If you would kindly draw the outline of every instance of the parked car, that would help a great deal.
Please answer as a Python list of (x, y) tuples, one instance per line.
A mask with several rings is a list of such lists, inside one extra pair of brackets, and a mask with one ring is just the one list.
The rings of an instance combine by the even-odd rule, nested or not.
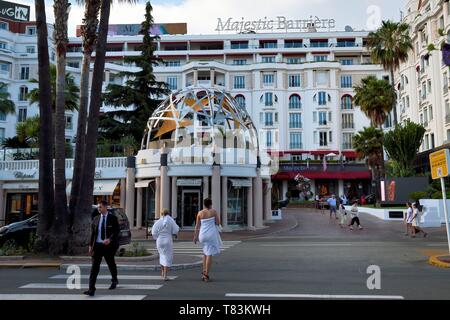
[[(0, 246), (2, 246), (6, 241), (10, 240), (14, 240), (18, 244), (22, 246), (27, 246), (31, 236), (35, 235), (37, 230), (38, 218), (38, 214), (28, 219), (18, 222), (12, 223), (0, 228)], [(108, 208), (109, 212), (114, 215), (118, 218), (120, 228), (119, 239), (119, 246), (130, 244), (131, 242), (131, 234), (130, 225), (127, 217), (123, 208)], [(98, 214), (96, 207), (92, 214), (96, 213)]]

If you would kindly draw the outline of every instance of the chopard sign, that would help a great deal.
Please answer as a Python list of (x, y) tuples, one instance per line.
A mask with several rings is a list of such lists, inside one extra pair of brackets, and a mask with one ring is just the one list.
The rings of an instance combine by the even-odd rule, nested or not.
[(20, 179), (31, 179), (35, 178), (36, 174), (36, 172), (35, 172), (31, 174), (26, 174), (22, 172), (14, 172), (14, 174), (15, 178)]
[(300, 31), (306, 31), (311, 27), (318, 29), (333, 29), (336, 25), (336, 21), (333, 19), (322, 19), (316, 16), (312, 16), (308, 19), (288, 19), (283, 16), (277, 16), (277, 19), (269, 19), (265, 16), (264, 19), (252, 20), (246, 20), (242, 17), (241, 20), (233, 20), (233, 18), (224, 19), (218, 18), (216, 31), (234, 31), (238, 32), (265, 31), (283, 30), (287, 32), (291, 30)]

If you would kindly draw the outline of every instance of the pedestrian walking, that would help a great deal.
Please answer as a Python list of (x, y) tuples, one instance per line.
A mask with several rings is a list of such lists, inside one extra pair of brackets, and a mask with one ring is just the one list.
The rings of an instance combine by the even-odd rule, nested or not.
[(416, 234), (421, 233), (422, 231), (424, 239), (427, 235), (427, 234), (420, 226), (420, 212), (416, 203), (412, 205), (412, 211), (413, 209), (411, 228), (412, 233), (411, 237), (415, 238)]
[(315, 197), (315, 208), (318, 210), (320, 210), (320, 198), (319, 194), (316, 194)]
[(407, 202), (406, 205), (407, 209), (405, 213), (404, 214), (404, 222), (406, 225), (406, 231), (405, 236), (409, 236), (412, 231), (412, 225), (413, 211), (412, 204), (409, 202)]
[(83, 293), (90, 296), (95, 296), (96, 287), (95, 286), (103, 256), (105, 259), (112, 277), (112, 282), (109, 288), (111, 290), (116, 288), (118, 283), (117, 268), (114, 257), (119, 246), (118, 239), (120, 230), (118, 220), (116, 216), (108, 212), (108, 203), (105, 201), (101, 201), (98, 206), (99, 215), (94, 218), (91, 224), (91, 231), (89, 245), (89, 255), (92, 256), (92, 265), (89, 280), (89, 289)]
[(345, 224), (346, 226), (347, 217), (347, 213), (345, 209), (345, 207), (343, 203), (342, 202), (339, 206), (339, 212), (340, 220), (339, 224), (341, 228), (344, 228)]
[(204, 201), (204, 209), (198, 212), (196, 222), (194, 237), (194, 243), (200, 242), (203, 248), (203, 262), (202, 281), (209, 282), (210, 280), (209, 274), (212, 262), (212, 257), (220, 254), (222, 242), (219, 232), (221, 222), (220, 217), (216, 210), (212, 208), (212, 203), (211, 199), (207, 198)]
[(169, 269), (173, 263), (173, 236), (179, 233), (179, 227), (171, 216), (168, 209), (164, 209), (161, 213), (161, 218), (153, 225), (152, 230), (152, 237), (156, 240), (156, 244), (159, 255), (159, 259), (161, 267), (161, 275), (164, 281), (168, 280), (167, 274)]
[(358, 205), (357, 201), (355, 201), (352, 206), (350, 211), (351, 217), (351, 221), (349, 225), (351, 231), (353, 228), (355, 222), (360, 230), (364, 228), (360, 225), (359, 214)]
[(337, 204), (335, 195), (331, 195), (333, 196), (327, 200), (327, 202), (329, 206), (330, 216), (330, 220), (332, 217), (333, 212), (335, 216), (335, 219), (338, 219), (337, 214)]

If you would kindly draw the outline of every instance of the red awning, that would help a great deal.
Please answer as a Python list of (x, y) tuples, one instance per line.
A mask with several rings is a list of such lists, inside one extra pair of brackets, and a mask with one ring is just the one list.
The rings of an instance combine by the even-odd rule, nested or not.
[(355, 151), (343, 151), (342, 154), (343, 155), (346, 157), (352, 158), (356, 158), (358, 157), (358, 153)]
[(323, 180), (332, 179), (352, 180), (361, 179), (371, 179), (371, 171), (358, 171), (354, 172), (350, 171), (340, 171), (336, 172), (328, 171), (302, 171), (300, 172), (280, 172), (272, 176), (272, 180), (289, 180), (294, 179), (296, 175), (300, 173), (300, 174), (309, 179), (325, 179)]
[(311, 153), (313, 155), (325, 155), (330, 153), (334, 153), (338, 155), (341, 153), (339, 151), (325, 150), (317, 150), (315, 151), (308, 152)]

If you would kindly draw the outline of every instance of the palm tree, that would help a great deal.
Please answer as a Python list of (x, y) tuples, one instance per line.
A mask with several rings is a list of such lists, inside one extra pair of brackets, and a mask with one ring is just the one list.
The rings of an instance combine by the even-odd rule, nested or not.
[(82, 173), (84, 159), (86, 131), (87, 125), (88, 102), (89, 98), (89, 87), (90, 65), (92, 53), (97, 40), (98, 17), (100, 9), (101, 0), (92, 0), (84, 1), (80, 0), (79, 3), (84, 3), (85, 9), (83, 23), (81, 30), (83, 50), (83, 56), (81, 68), (80, 91), (80, 105), (78, 115), (77, 132), (76, 139), (75, 154), (71, 193), (69, 203), (69, 207), (70, 225), (73, 225), (79, 197), (81, 187)]
[(24, 121), (17, 124), (16, 127), (16, 135), (20, 143), (26, 144), (33, 148), (39, 146), (40, 118), (38, 114), (36, 116), (28, 118)]
[(384, 162), (383, 157), (383, 144), (384, 134), (382, 130), (373, 127), (369, 127), (357, 133), (353, 139), (353, 146), (358, 155), (359, 159), (366, 159), (370, 169), (371, 169), (372, 173), (373, 180), (377, 182), (377, 187), (375, 188), (377, 201), (381, 200), (380, 199), (379, 187), (381, 168)]
[(413, 163), (416, 157), (423, 140), (423, 137), (426, 131), (424, 127), (408, 120), (404, 125), (397, 125), (395, 129), (385, 134), (384, 145), (388, 156), (393, 162), (394, 175), (401, 177), (406, 177), (414, 175)]
[[(65, 110), (70, 111), (79, 110), (78, 104), (80, 97), (80, 88), (76, 84), (75, 79), (72, 74), (66, 73), (64, 78), (65, 84), (64, 94)], [(50, 67), (51, 101), (52, 112), (54, 115), (56, 111), (57, 93), (57, 67), (53, 63)], [(27, 98), (31, 104), (39, 103), (39, 96), (40, 90), (39, 88), (35, 88), (28, 93)], [(38, 80), (32, 79), (29, 81), (32, 83), (38, 83)]]
[[(382, 26), (377, 31), (369, 33), (367, 44), (368, 49), (371, 51), (371, 56), (373, 63), (382, 64), (384, 68), (390, 72), (391, 83), (393, 87), (395, 86), (394, 79), (394, 70), (399, 67), (401, 63), (407, 61), (409, 50), (413, 49), (412, 41), (409, 34), (409, 24), (404, 23), (389, 21), (382, 21)], [(398, 124), (396, 106), (393, 105), (394, 125)]]
[(10, 94), (7, 90), (8, 85), (6, 83), (0, 82), (0, 113), (5, 114), (10, 114), (15, 113), (15, 106), (14, 102), (10, 99)]
[(39, 107), (40, 119), (39, 142), (39, 214), (40, 213), (37, 231), (36, 249), (43, 251), (48, 249), (48, 238), (54, 215), (54, 207), (53, 152), (53, 147), (54, 141), (52, 111), (52, 100), (50, 78), (50, 73), (48, 35), (45, 6), (45, 0), (35, 0), (35, 4), (37, 35), (38, 61), (39, 89)]
[(387, 81), (378, 79), (374, 76), (368, 76), (362, 80), (361, 84), (354, 87), (355, 93), (355, 104), (358, 105), (371, 121), (372, 125), (381, 128), (391, 110), (396, 102), (396, 95), (394, 87)]

